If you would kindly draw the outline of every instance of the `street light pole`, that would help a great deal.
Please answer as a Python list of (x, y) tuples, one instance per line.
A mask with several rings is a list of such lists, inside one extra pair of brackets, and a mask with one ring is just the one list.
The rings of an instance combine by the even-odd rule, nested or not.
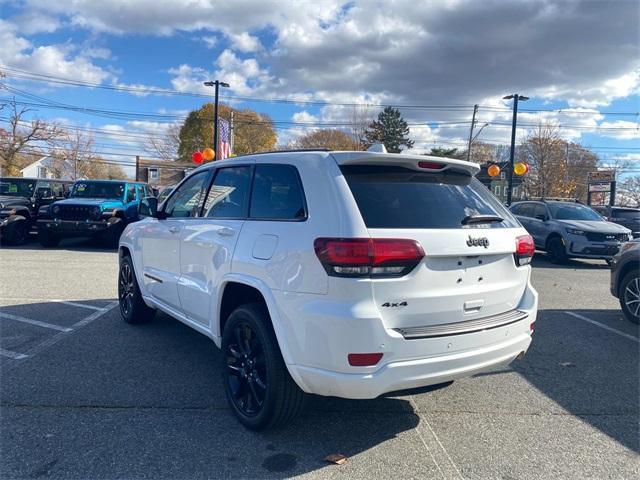
[(219, 87), (229, 87), (229, 84), (218, 80), (213, 81), (209, 81), (203, 82), (205, 86), (215, 86), (214, 115), (214, 125), (213, 146), (215, 154), (214, 160), (218, 160), (218, 111)]
[(471, 124), (468, 143), (467, 157), (467, 161), (470, 161), (471, 148), (473, 139), (473, 131), (474, 131), (476, 115), (478, 110), (479, 105), (475, 104), (474, 106)]
[(513, 174), (515, 151), (516, 128), (518, 104), (519, 100), (524, 102), (530, 98), (516, 93), (502, 98), (506, 100), (510, 99), (514, 99), (513, 108), (512, 130), (511, 137), (510, 155), (508, 173), (508, 182), (507, 203), (508, 207), (512, 202), (513, 178)]

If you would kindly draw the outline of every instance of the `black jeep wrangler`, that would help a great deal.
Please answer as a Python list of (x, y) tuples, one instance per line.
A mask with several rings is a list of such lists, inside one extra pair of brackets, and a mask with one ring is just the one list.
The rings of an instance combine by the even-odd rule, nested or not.
[(0, 241), (7, 245), (19, 245), (25, 243), (29, 238), (31, 230), (35, 228), (39, 208), (67, 197), (71, 186), (74, 182), (54, 179), (44, 179), (0, 177)]

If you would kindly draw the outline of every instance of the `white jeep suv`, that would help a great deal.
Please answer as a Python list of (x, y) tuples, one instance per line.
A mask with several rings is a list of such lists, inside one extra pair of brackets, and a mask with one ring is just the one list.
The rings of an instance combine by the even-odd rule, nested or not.
[(301, 410), (305, 393), (366, 400), (391, 392), (445, 382), (507, 364), (523, 354), (529, 346), (537, 311), (537, 294), (530, 284), (530, 261), (534, 251), (533, 240), (507, 209), (474, 177), (479, 166), (464, 161), (426, 156), (364, 152), (293, 151), (250, 155), (209, 163), (195, 170), (179, 184), (158, 210), (157, 199), (146, 198), (139, 211), (147, 219), (128, 225), (120, 240), (119, 298), (121, 314), (128, 323), (146, 322), (159, 309), (211, 338), (223, 352), (221, 356), (223, 383), (231, 407), (243, 425), (256, 430), (289, 422)]

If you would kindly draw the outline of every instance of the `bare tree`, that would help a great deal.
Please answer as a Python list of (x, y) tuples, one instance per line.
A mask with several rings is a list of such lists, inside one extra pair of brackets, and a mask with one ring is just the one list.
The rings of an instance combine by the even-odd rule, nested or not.
[(162, 159), (162, 160), (173, 161), (178, 158), (178, 151), (180, 143), (180, 126), (173, 124), (166, 128), (166, 132), (156, 135), (151, 134), (147, 140), (142, 146), (144, 150)]
[(354, 140), (354, 148), (357, 150), (366, 150), (366, 132), (369, 126), (374, 121), (374, 116), (369, 106), (365, 104), (354, 105), (351, 113), (349, 119), (351, 134)]
[(640, 207), (640, 175), (634, 175), (623, 180), (618, 184), (617, 193), (618, 191), (617, 199), (617, 203), (622, 206), (631, 206)]
[(59, 137), (61, 130), (56, 124), (48, 123), (38, 119), (30, 120), (24, 120), (25, 115), (31, 110), (24, 107), (19, 108), (14, 99), (3, 106), (9, 110), (8, 128), (0, 137), (0, 168), (9, 175), (17, 175), (20, 169), (24, 164), (24, 155), (36, 155), (41, 154), (45, 145)]

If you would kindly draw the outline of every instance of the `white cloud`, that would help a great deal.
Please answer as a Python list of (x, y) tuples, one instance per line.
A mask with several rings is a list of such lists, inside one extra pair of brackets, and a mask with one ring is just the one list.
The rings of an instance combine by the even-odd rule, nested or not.
[(207, 48), (210, 49), (214, 48), (217, 45), (218, 41), (217, 37), (213, 36), (205, 36), (200, 40), (202, 40)]
[(622, 120), (612, 121), (613, 122), (606, 121), (599, 124), (600, 130), (600, 135), (613, 138), (620, 140), (625, 140), (640, 139), (640, 124), (636, 122)]
[(110, 77), (109, 73), (93, 63), (90, 57), (81, 52), (77, 52), (74, 46), (69, 44), (55, 45), (35, 45), (17, 33), (17, 26), (9, 22), (0, 20), (0, 64), (33, 72), (89, 82), (99, 83)]
[(262, 46), (260, 42), (256, 37), (251, 35), (246, 32), (243, 32), (239, 34), (229, 34), (229, 38), (231, 42), (233, 49), (238, 50), (245, 53), (258, 51), (262, 49)]
[(59, 29), (61, 25), (59, 19), (53, 16), (43, 14), (36, 11), (30, 10), (18, 16), (11, 18), (11, 22), (17, 26), (22, 35), (30, 35), (40, 33), (51, 33)]

